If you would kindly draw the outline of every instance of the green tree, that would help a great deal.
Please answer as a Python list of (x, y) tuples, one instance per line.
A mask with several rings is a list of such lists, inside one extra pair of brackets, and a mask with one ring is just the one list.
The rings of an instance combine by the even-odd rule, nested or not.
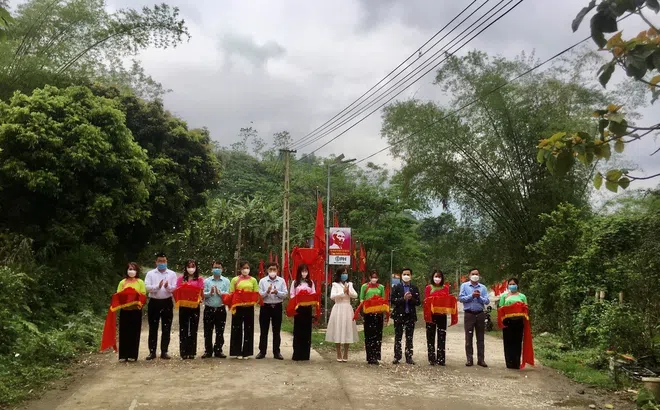
[(125, 124), (125, 116), (112, 101), (93, 95), (89, 89), (81, 87), (62, 89), (49, 86), (37, 90), (29, 96), (17, 92), (8, 103), (0, 103), (0, 193), (0, 227), (34, 239), (36, 249), (42, 249), (70, 246), (81, 241), (114, 245), (117, 238), (115, 230), (119, 225), (145, 222), (149, 215), (147, 201), (149, 197), (148, 186), (154, 183), (154, 175), (148, 163), (145, 151), (134, 141), (131, 133)]
[[(404, 192), (410, 197), (440, 200), (456, 204), (464, 219), (478, 221), (488, 227), (508, 255), (497, 264), (505, 264), (509, 273), (522, 273), (525, 256), (525, 244), (536, 241), (543, 233), (537, 217), (540, 213), (549, 212), (562, 202), (585, 204), (587, 196), (585, 183), (589, 170), (578, 167), (559, 182), (535, 161), (538, 135), (550, 135), (568, 125), (588, 123), (592, 104), (604, 99), (600, 91), (581, 84), (579, 75), (570, 70), (570, 62), (547, 72), (529, 75), (494, 92), (489, 92), (534, 65), (534, 60), (523, 57), (515, 60), (491, 58), (482, 53), (473, 52), (462, 58), (452, 58), (437, 74), (436, 83), (453, 97), (447, 108), (431, 102), (411, 100), (390, 105), (385, 109), (382, 134), (392, 146), (391, 153), (403, 161)], [(450, 107), (462, 106), (476, 99), (478, 103), (455, 114)]]
[[(179, 18), (178, 9), (162, 4), (140, 10), (122, 9), (112, 13), (107, 12), (105, 0), (30, 0), (18, 5), (10, 31), (9, 39), (0, 43), (0, 98), (8, 98), (15, 89), (27, 93), (46, 84), (58, 86), (87, 85), (92, 81), (106, 79), (116, 81), (126, 77), (130, 71), (124, 68), (121, 60), (127, 56), (132, 56), (149, 47), (167, 48), (175, 46), (189, 36), (183, 20)], [(157, 87), (150, 90), (158, 93), (163, 90)], [(132, 86), (132, 82), (121, 86)]]
[[(591, 37), (600, 49), (608, 52), (611, 56), (611, 60), (602, 65), (598, 72), (598, 78), (603, 87), (606, 87), (617, 67), (622, 68), (628, 77), (649, 86), (653, 103), (660, 95), (660, 31), (644, 14), (644, 7), (656, 13), (660, 10), (660, 5), (657, 0), (603, 0), (599, 2), (593, 0), (579, 12), (572, 24), (573, 31), (577, 30), (585, 17), (595, 8), (596, 10), (590, 21)], [(538, 148), (538, 161), (544, 163), (551, 172), (561, 176), (570, 170), (577, 161), (589, 166), (602, 159), (606, 161), (610, 159), (613, 150), (619, 153), (623, 152), (626, 145), (638, 141), (648, 135), (660, 130), (660, 123), (644, 125), (634, 124), (624, 111), (622, 105), (610, 104), (605, 108), (594, 111), (593, 115), (596, 119), (598, 132), (593, 131), (588, 127), (578, 127), (568, 128), (540, 141)], [(614, 168), (602, 173), (597, 171), (593, 183), (597, 190), (604, 184), (608, 190), (615, 192), (620, 188), (626, 189), (632, 181), (653, 179), (660, 175), (640, 176), (630, 175), (631, 170)], [(634, 38), (624, 39), (618, 27), (618, 19), (628, 13), (636, 15), (648, 25), (648, 29), (643, 30)], [(610, 38), (606, 40), (605, 33), (616, 33)], [(629, 111), (635, 107), (627, 107)]]

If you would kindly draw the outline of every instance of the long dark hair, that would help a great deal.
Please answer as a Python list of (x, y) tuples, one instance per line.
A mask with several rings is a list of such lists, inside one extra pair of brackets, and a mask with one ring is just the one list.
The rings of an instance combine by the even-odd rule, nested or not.
[(348, 273), (348, 271), (346, 267), (340, 267), (336, 269), (334, 277), (334, 282), (339, 283), (341, 282), (341, 275), (345, 273)]
[[(440, 270), (434, 270), (432, 274), (431, 275), (430, 282), (431, 286), (436, 286), (443, 287), (445, 283), (444, 273)], [(436, 274), (440, 274), (441, 280), (440, 284), (436, 285), (434, 281), (434, 276), (435, 278)]]
[[(296, 279), (294, 283), (294, 287), (295, 287), (299, 286), (304, 280), (312, 288), (313, 284), (309, 276), (309, 270), (308, 265), (304, 264), (302, 264), (298, 266), (296, 274)], [(308, 273), (308, 275), (306, 279), (302, 279), (302, 272), (306, 270)]]
[(189, 276), (190, 276), (187, 270), (189, 266), (189, 265), (194, 264), (195, 266), (195, 271), (193, 274), (193, 280), (198, 280), (199, 276), (199, 268), (196, 260), (190, 259), (188, 259), (185, 265), (183, 276), (183, 282), (188, 282), (189, 280)]

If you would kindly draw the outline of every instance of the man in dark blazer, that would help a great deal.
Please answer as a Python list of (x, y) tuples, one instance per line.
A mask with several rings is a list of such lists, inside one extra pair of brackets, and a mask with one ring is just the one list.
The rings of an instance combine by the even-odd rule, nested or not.
[(396, 285), (392, 289), (391, 294), (392, 316), (394, 321), (395, 333), (394, 359), (393, 364), (398, 364), (402, 358), (402, 338), (405, 329), (406, 338), (405, 355), (406, 363), (411, 365), (415, 364), (412, 358), (413, 354), (413, 335), (416, 321), (417, 321), (416, 309), (421, 303), (419, 289), (411, 282), (412, 276), (412, 269), (408, 268), (404, 268), (401, 273), (401, 283)]

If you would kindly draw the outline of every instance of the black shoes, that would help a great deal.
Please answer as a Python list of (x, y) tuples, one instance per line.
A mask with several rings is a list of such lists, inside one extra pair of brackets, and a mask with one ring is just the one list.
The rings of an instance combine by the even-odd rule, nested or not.
[(150, 361), (155, 359), (156, 358), (156, 354), (155, 352), (151, 352), (146, 358), (147, 361)]
[(168, 354), (167, 352), (163, 352), (160, 357), (161, 359), (166, 360), (170, 360), (171, 358)]
[(410, 359), (406, 359), (406, 364), (411, 365), (415, 365), (415, 363), (413, 359), (412, 358)]
[(263, 359), (265, 358), (265, 354), (260, 352), (260, 353), (254, 358), (258, 360)]
[(465, 365), (467, 367), (471, 367), (473, 366), (473, 362), (471, 361), (467, 361)]
[(394, 365), (398, 365), (400, 362), (400, 360), (398, 359), (394, 359), (396, 360), (393, 360), (392, 364)]
[(206, 352), (200, 357), (203, 359), (209, 358), (213, 357), (213, 354), (211, 353)]
[(284, 357), (279, 353), (275, 354), (274, 353), (274, 358), (278, 360), (284, 360)]
[(476, 364), (479, 366), (485, 368), (489, 367), (488, 366), (484, 361), (480, 361)]
[(226, 355), (221, 352), (217, 353), (215, 355), (216, 358), (220, 358), (223, 359), (227, 357)]

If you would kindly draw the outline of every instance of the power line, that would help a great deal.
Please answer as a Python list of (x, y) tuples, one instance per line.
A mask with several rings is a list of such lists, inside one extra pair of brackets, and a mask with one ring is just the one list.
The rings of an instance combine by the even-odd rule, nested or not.
[[(437, 125), (451, 116), (475, 104), (485, 97), (495, 92), (527, 75), (555, 59), (572, 50), (582, 44), (591, 39), (591, 37), (587, 37), (582, 40), (567, 48), (557, 53), (551, 57), (515, 77), (492, 89), (455, 110), (426, 126), (408, 135), (401, 138), (397, 141), (363, 158), (358, 160), (350, 165), (353, 166), (365, 161), (399, 144), (405, 140), (429, 129)], [(617, 20), (619, 22), (631, 16), (633, 12)]]
[[(310, 155), (329, 144), (355, 127), (371, 115), (379, 110), (395, 98), (411, 85), (411, 83), (390, 98), (358, 121), (342, 132), (317, 148), (308, 155)], [(457, 52), (467, 45), (471, 41), (505, 16), (525, 0), (519, 0), (514, 5), (470, 38), (456, 49), (453, 53)], [(417, 78), (413, 83), (426, 75), (435, 69), (440, 64), (450, 58), (452, 54), (446, 53), (448, 55), (441, 61)], [(496, 14), (513, 2), (515, 0), (510, 0), (507, 4), (485, 20), (477, 27), (480, 27), (493, 17)], [(390, 91), (379, 99), (374, 102), (369, 106), (365, 108), (362, 112), (371, 107), (393, 91)], [(465, 30), (468, 31), (471, 27)], [(424, 68), (429, 66), (427, 64)], [(504, 1), (502, 0), (500, 4)]]
[[(432, 45), (429, 50), (420, 54), (419, 51), (427, 45), (459, 17), (470, 8), (470, 7), (479, 0), (474, 0), (449, 22), (404, 60), (369, 89), (341, 111), (321, 125), (297, 141), (292, 142), (292, 147), (300, 144), (311, 137), (319, 131), (325, 128), (327, 124), (331, 123), (334, 119), (338, 117), (354, 105), (394, 73), (411, 59), (417, 55), (418, 58), (427, 53), (437, 45), (442, 39)], [(480, 8), (484, 5), (490, 0), (485, 1)], [(393, 79), (391, 79), (383, 85), (383, 86), (390, 82)], [(400, 73), (393, 77), (396, 78)]]

